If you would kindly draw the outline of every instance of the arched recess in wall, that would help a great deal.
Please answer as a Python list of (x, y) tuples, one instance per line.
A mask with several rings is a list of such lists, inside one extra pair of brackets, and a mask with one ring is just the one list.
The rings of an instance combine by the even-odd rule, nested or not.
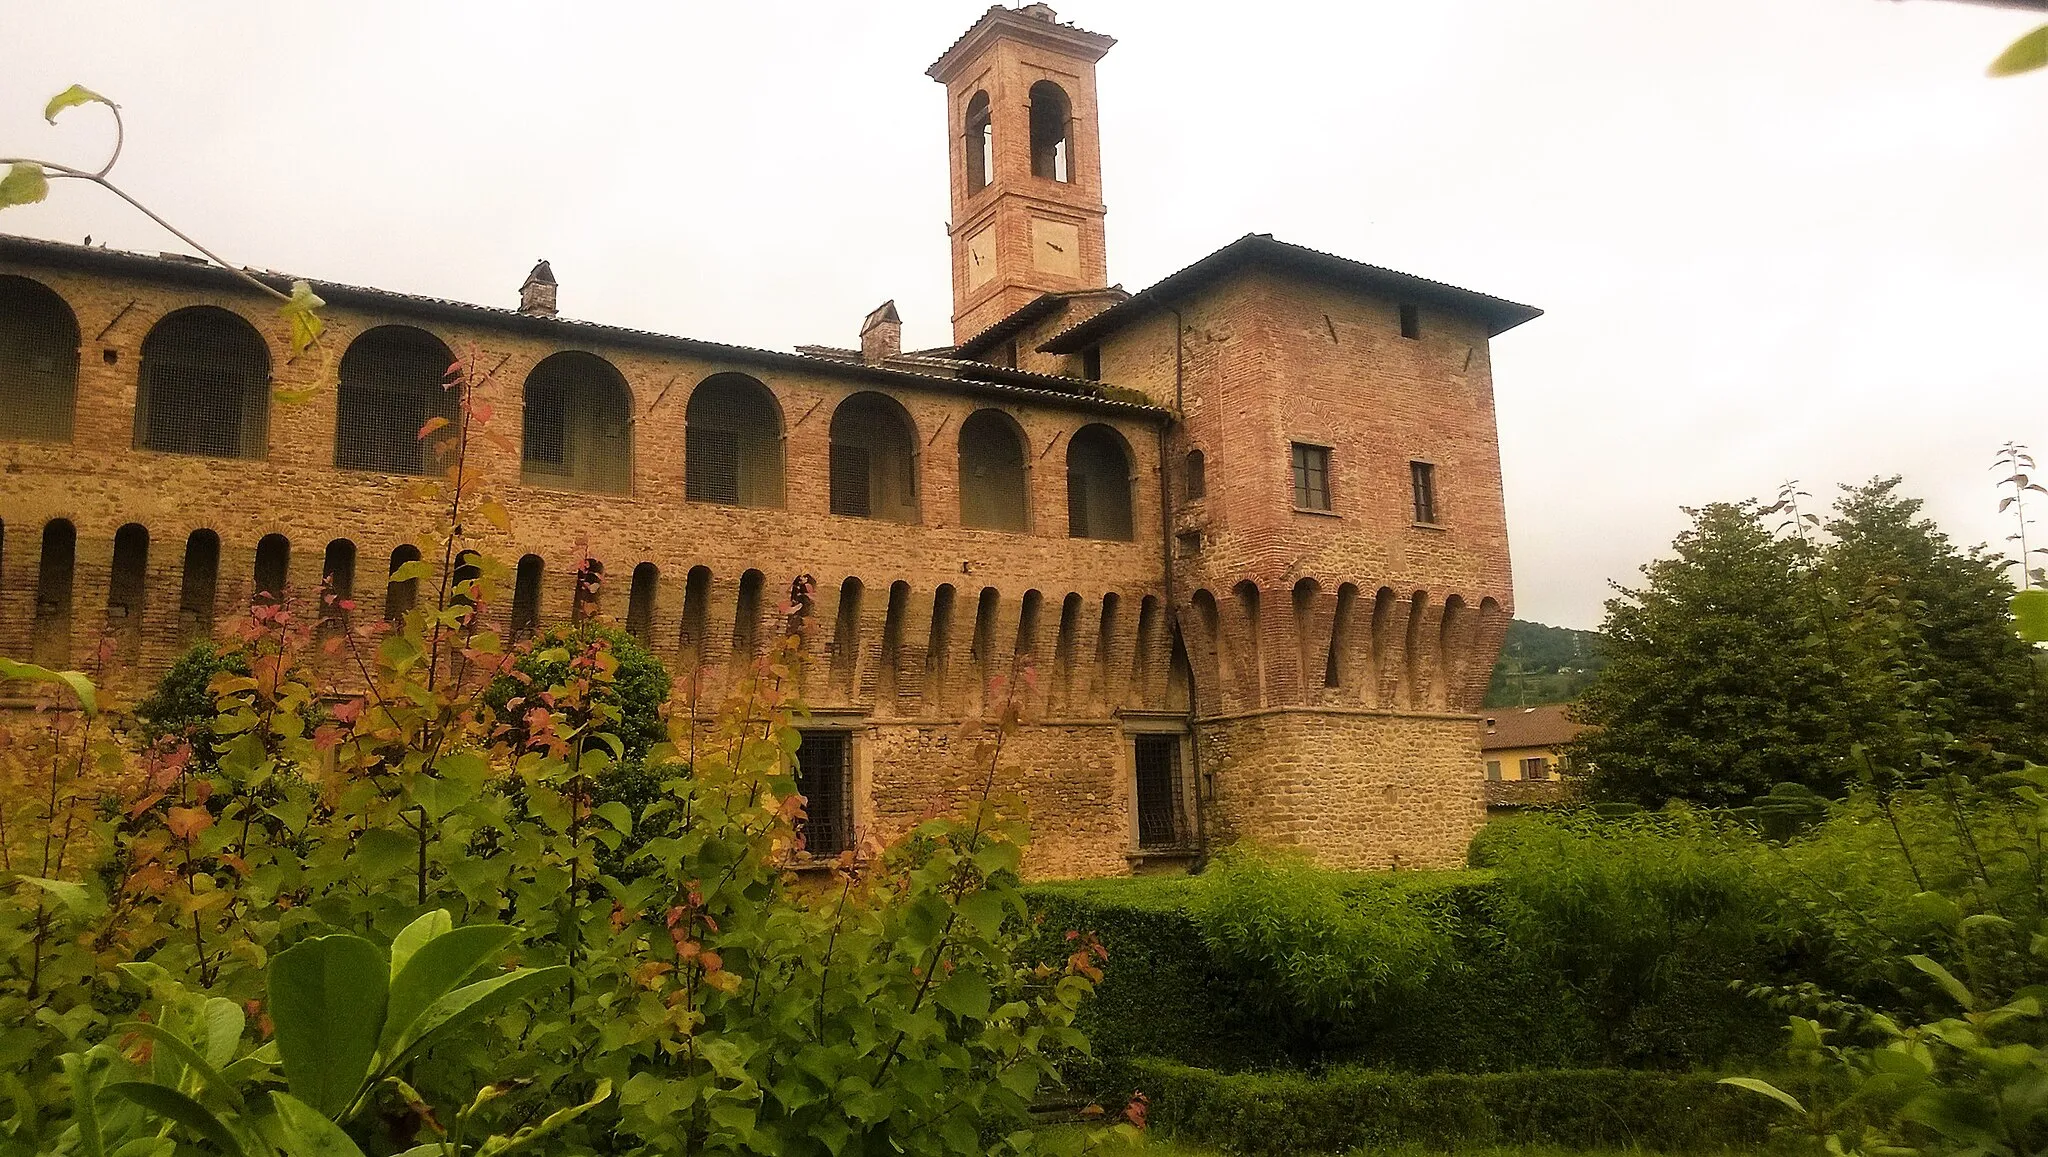
[(117, 648), (117, 657), (126, 662), (132, 662), (140, 648), (144, 618), (149, 549), (149, 533), (145, 526), (130, 522), (119, 528), (115, 534), (108, 586), (106, 632)]
[(434, 463), (432, 447), (455, 434), (450, 428), (422, 438), (420, 432), (431, 418), (456, 419), (457, 394), (445, 384), (454, 355), (442, 341), (426, 331), (408, 325), (383, 325), (367, 330), (350, 343), (339, 364), (336, 403), (335, 466), (409, 476), (427, 473)]
[(1073, 181), (1071, 134), (1071, 103), (1063, 88), (1049, 80), (1040, 80), (1029, 89), (1030, 107), (1029, 117), (1032, 172), (1034, 176), (1064, 182)]
[(773, 393), (760, 381), (746, 374), (727, 371), (704, 379), (691, 393), (685, 416), (685, 488), (688, 501), (762, 508), (780, 508), (784, 502), (783, 417)]
[(35, 662), (47, 666), (61, 666), (69, 661), (74, 591), (77, 535), (74, 523), (62, 518), (49, 521), (44, 528), (38, 565), (37, 597), (32, 636), (32, 648)]
[(1305, 576), (1296, 582), (1292, 592), (1291, 619), (1296, 641), (1298, 685), (1303, 692), (1323, 684), (1327, 659), (1327, 638), (1318, 631), (1321, 589), (1319, 581)]
[(860, 392), (846, 398), (835, 409), (830, 426), (829, 473), (831, 513), (906, 523), (918, 522), (918, 442), (915, 426), (908, 412), (893, 398), (874, 392)]
[(1474, 613), (1461, 595), (1453, 594), (1447, 597), (1439, 628), (1438, 655), (1435, 671), (1432, 701), (1440, 709), (1460, 709), (1463, 698), (1463, 688), (1470, 645), (1471, 623)]
[(1234, 666), (1233, 675), (1247, 704), (1255, 708), (1264, 706), (1265, 659), (1260, 588), (1252, 580), (1246, 579), (1234, 584), (1233, 593), (1237, 621), (1243, 628), (1242, 647), (1233, 646), (1232, 655), (1239, 665)]
[(271, 368), (269, 351), (257, 329), (238, 314), (214, 306), (194, 306), (176, 310), (155, 324), (142, 343), (134, 434), (136, 447), (155, 451), (227, 458), (262, 458), (266, 451)]
[(743, 664), (751, 663), (759, 653), (765, 579), (764, 573), (756, 569), (747, 569), (742, 575), (739, 583), (732, 640), (732, 652), (736, 660)]
[(320, 616), (323, 622), (338, 627), (347, 623), (350, 617), (358, 549), (350, 539), (335, 539), (328, 543), (323, 554)]
[(926, 709), (935, 712), (943, 710), (948, 690), (946, 683), (952, 644), (956, 589), (952, 583), (943, 583), (935, 590), (927, 636), (924, 678), (922, 693)]
[(631, 489), (633, 460), (631, 391), (620, 372), (605, 359), (583, 351), (561, 351), (542, 360), (527, 376), (523, 392), (522, 476), (527, 484), (593, 492), (624, 493)]
[(1130, 541), (1134, 537), (1132, 463), (1130, 450), (1122, 435), (1104, 424), (1090, 424), (1071, 436), (1067, 449), (1069, 537)]
[(73, 432), (77, 387), (80, 335), (74, 313), (61, 297), (39, 282), (17, 276), (0, 276), (0, 440), (69, 441)]
[(575, 572), (572, 596), (572, 623), (581, 624), (596, 616), (601, 605), (602, 589), (604, 577), (604, 564), (595, 558), (584, 557)]
[(968, 191), (976, 192), (992, 184), (994, 179), (994, 133), (990, 99), (987, 91), (977, 91), (967, 102), (963, 122), (963, 152), (965, 175)]
[(1028, 528), (1029, 510), (1026, 447), (1023, 431), (1011, 415), (995, 409), (976, 410), (959, 428), (960, 519), (963, 526), (1021, 532)]
[(510, 614), (510, 632), (514, 638), (523, 638), (535, 634), (539, 626), (541, 593), (544, 565), (540, 555), (526, 554), (519, 559), (515, 567), (513, 596)]
[(280, 603), (285, 599), (288, 578), (290, 549), (289, 539), (281, 534), (274, 533), (265, 536), (258, 542), (253, 569), (253, 591), (255, 602)]
[(688, 674), (694, 676), (695, 670), (703, 664), (708, 657), (704, 649), (709, 613), (712, 583), (712, 574), (709, 568), (700, 565), (691, 568), (686, 574), (683, 612), (679, 633), (679, 644)]
[(1394, 706), (1393, 692), (1398, 684), (1398, 669), (1394, 665), (1398, 644), (1396, 632), (1399, 627), (1397, 620), (1398, 598), (1390, 587), (1380, 587), (1375, 596), (1370, 629), (1369, 685), (1365, 692), (1368, 705)]
[(660, 575), (658, 566), (650, 561), (643, 561), (635, 567), (631, 577), (626, 624), (628, 633), (643, 641), (651, 639)]
[(214, 620), (220, 557), (220, 539), (211, 529), (197, 529), (188, 536), (183, 559), (179, 608), (181, 639), (187, 645), (211, 636)]
[(1198, 694), (1205, 685), (1210, 701), (1221, 708), (1221, 678), (1225, 649), (1222, 633), (1220, 608), (1214, 594), (1206, 589), (1198, 589), (1190, 596), (1197, 633), (1192, 664), (1195, 675), (1195, 686)]
[(1339, 585), (1323, 674), (1323, 685), (1328, 689), (1355, 690), (1356, 675), (1355, 638), (1359, 587), (1354, 583), (1346, 582)]
[(417, 606), (421, 567), (412, 565), (422, 563), (422, 556), (418, 547), (411, 544), (401, 544), (392, 551), (389, 562), (385, 608), (385, 620), (396, 624)]
[(843, 580), (838, 595), (832, 639), (829, 691), (850, 699), (856, 692), (860, 651), (861, 606), (865, 586), (858, 577), (848, 576)]

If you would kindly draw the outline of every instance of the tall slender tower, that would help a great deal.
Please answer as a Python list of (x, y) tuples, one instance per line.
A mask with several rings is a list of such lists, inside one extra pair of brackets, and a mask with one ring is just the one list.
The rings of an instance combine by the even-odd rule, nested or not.
[(1113, 38), (1059, 23), (1049, 6), (1035, 2), (1018, 9), (992, 7), (927, 72), (947, 87), (955, 341), (963, 342), (1043, 293), (1102, 288), (1107, 280), (1094, 64), (1115, 44)]

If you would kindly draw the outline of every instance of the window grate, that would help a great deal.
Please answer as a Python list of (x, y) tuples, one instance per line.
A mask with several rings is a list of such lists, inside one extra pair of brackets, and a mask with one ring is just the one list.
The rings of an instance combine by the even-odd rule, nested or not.
[(335, 465), (341, 468), (414, 475), (429, 471), (428, 441), (420, 437), (421, 428), (433, 416), (455, 419), (456, 395), (444, 385), (453, 356), (439, 340), (420, 330), (402, 326), (386, 326), (370, 330), (351, 343), (340, 364), (337, 403)]
[(0, 440), (70, 441), (73, 432), (80, 334), (68, 306), (51, 291), (27, 279), (0, 276)]
[(835, 442), (829, 447), (830, 511), (835, 514), (866, 518), (872, 516), (870, 455), (867, 448)]
[(1329, 511), (1332, 507), (1329, 479), (1330, 452), (1327, 448), (1294, 442), (1292, 446), (1292, 463), (1295, 506), (1300, 509), (1322, 511)]
[(262, 458), (267, 437), (269, 358), (262, 339), (246, 320), (222, 308), (201, 306), (173, 312), (150, 331), (143, 344), (135, 439), (138, 445), (148, 450), (229, 458)]
[(1438, 518), (1433, 463), (1411, 461), (1411, 477), (1413, 496), (1413, 517), (1415, 522), (1425, 524), (1435, 524)]
[(850, 780), (852, 735), (845, 731), (803, 730), (797, 754), (796, 787), (807, 800), (805, 817), (797, 822), (797, 830), (807, 854), (819, 857), (833, 856), (851, 848), (852, 821)]
[(1140, 848), (1166, 849), (1186, 847), (1188, 843), (1184, 813), (1180, 763), (1181, 736), (1169, 734), (1141, 734), (1133, 737)]
[(686, 429), (686, 499), (694, 501), (733, 505), (740, 504), (740, 441), (738, 433), (731, 430), (693, 426)]

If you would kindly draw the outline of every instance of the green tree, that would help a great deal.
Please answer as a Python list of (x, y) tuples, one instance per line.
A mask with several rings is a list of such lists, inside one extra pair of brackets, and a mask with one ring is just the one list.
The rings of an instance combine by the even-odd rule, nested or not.
[(1853, 729), (1875, 758), (1910, 775), (1917, 770), (1907, 766), (1919, 752), (1942, 753), (1961, 770), (1990, 770), (1994, 754), (2039, 756), (2043, 707), (2027, 645), (2014, 632), (2005, 606), (2014, 592), (2004, 575), (2006, 562), (1979, 549), (1959, 550), (1921, 511), (1922, 501), (1898, 494), (1899, 476), (1844, 487), (1830, 522), (1821, 576), (1829, 595), (1830, 613), (1839, 616), (1845, 663), (1855, 686), (1848, 704), (1857, 714)]
[(1657, 806), (1674, 797), (1714, 805), (1742, 805), (1781, 782), (1798, 782), (1830, 795), (1842, 786), (1850, 740), (1840, 707), (1846, 689), (1838, 665), (1830, 659), (1809, 569), (1815, 560), (1803, 540), (1777, 536), (1757, 502), (1717, 503), (1691, 512), (1694, 522), (1673, 542), (1676, 556), (1645, 565), (1646, 586), (1625, 588), (1607, 602), (1604, 651), (1608, 664), (1580, 701), (1575, 715), (1596, 727), (1576, 744), (1575, 758), (1592, 769), (1593, 790), (1603, 797)]

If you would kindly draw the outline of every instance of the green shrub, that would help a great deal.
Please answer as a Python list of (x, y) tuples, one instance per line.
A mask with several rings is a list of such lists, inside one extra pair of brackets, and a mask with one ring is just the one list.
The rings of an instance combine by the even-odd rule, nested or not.
[[(609, 625), (587, 622), (573, 627), (552, 629), (535, 638), (512, 664), (514, 673), (498, 677), (486, 688), (483, 699), (496, 715), (515, 719), (536, 693), (557, 687), (579, 674), (572, 666), (572, 658), (591, 649), (596, 642), (616, 665), (607, 678), (593, 681), (590, 687), (595, 705), (617, 709), (617, 720), (606, 729), (617, 735), (625, 749), (620, 764), (636, 764), (643, 761), (650, 748), (668, 738), (663, 712), (674, 686), (667, 670), (650, 649), (628, 631)], [(512, 723), (513, 740), (519, 739), (519, 725)]]
[(133, 711), (140, 740), (149, 745), (168, 739), (183, 739), (191, 742), (194, 760), (209, 768), (217, 757), (211, 727), (216, 711), (214, 695), (208, 687), (214, 677), (223, 672), (247, 676), (251, 670), (246, 656), (238, 649), (223, 649), (210, 640), (196, 644), (177, 659), (154, 686), (150, 695), (137, 703)]
[(1449, 1150), (1484, 1144), (1552, 1144), (1578, 1149), (1601, 1146), (1639, 1146), (1653, 1150), (1692, 1151), (1755, 1146), (1767, 1139), (1771, 1115), (1761, 1100), (1717, 1084), (1712, 1076), (1601, 1069), (1479, 1074), (1404, 1074), (1348, 1067), (1313, 1076), (1301, 1073), (1224, 1074), (1165, 1061), (1143, 1060), (1131, 1068), (1150, 1104), (1149, 1121), (1166, 1135), (1199, 1140), (1233, 1153), (1284, 1155), (1344, 1152), (1358, 1147), (1414, 1144)]

